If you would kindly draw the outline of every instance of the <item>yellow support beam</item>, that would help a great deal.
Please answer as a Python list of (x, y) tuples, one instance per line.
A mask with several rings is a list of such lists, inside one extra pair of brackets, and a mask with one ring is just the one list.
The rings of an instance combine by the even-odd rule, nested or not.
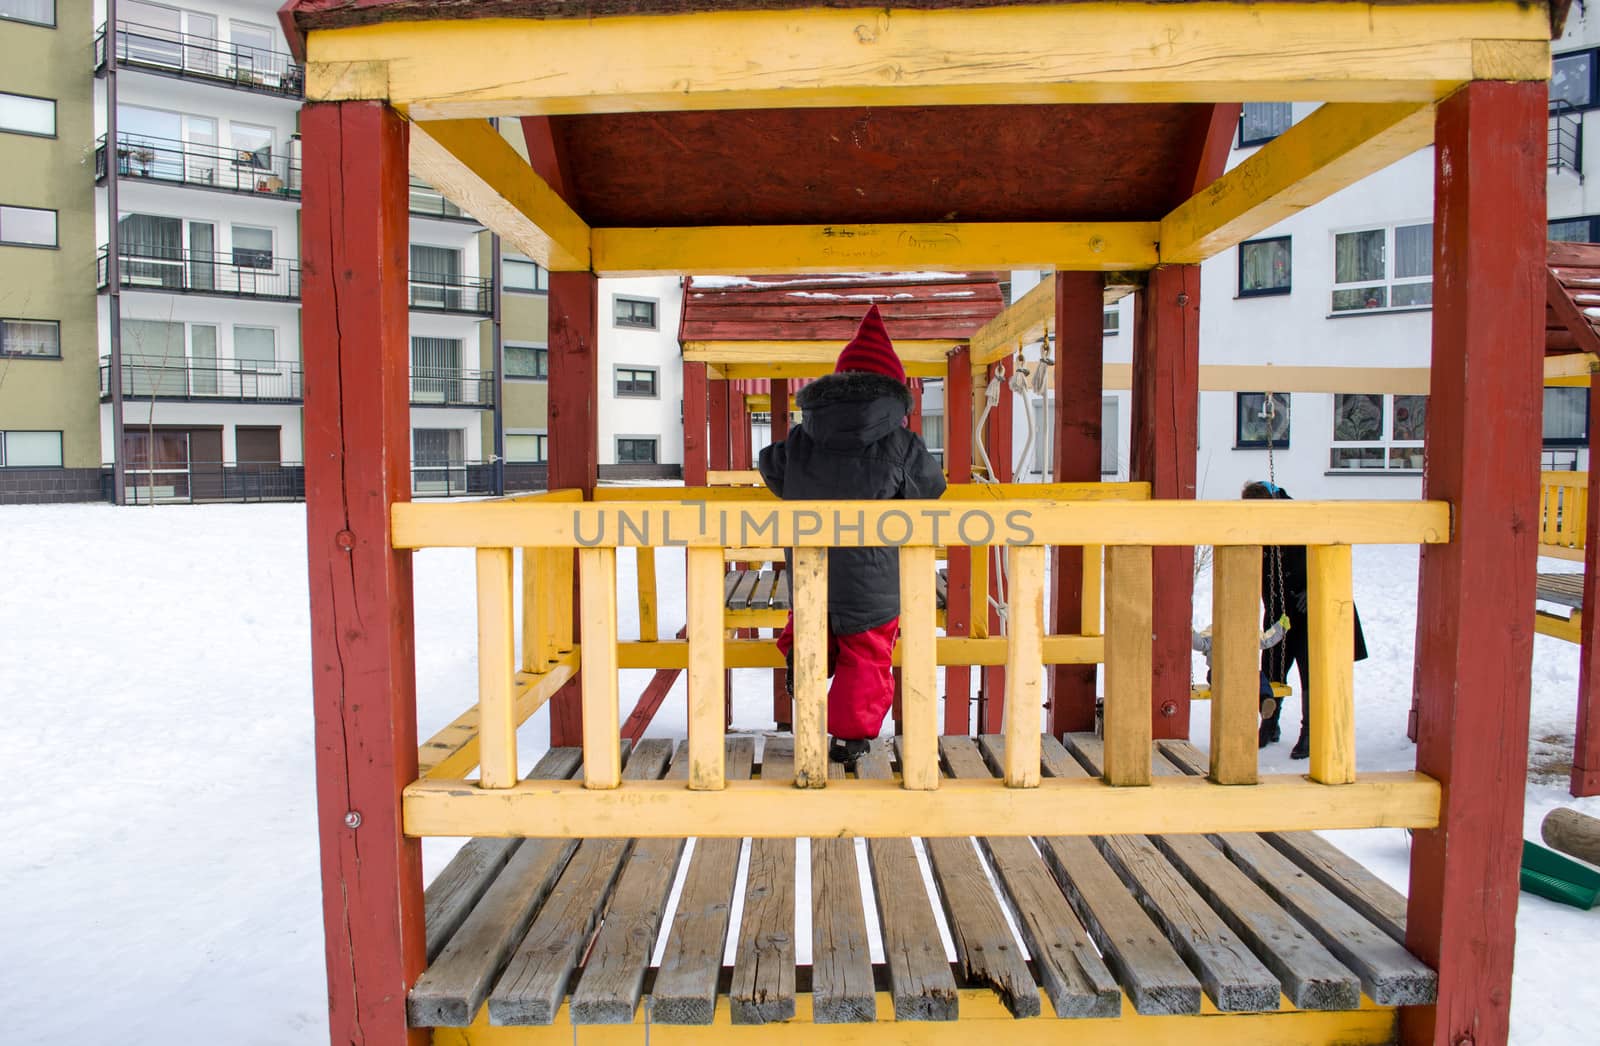
[[(459, 778), (479, 764), (480, 741), (479, 736), (480, 712), (475, 704), (418, 747), (420, 777)], [(573, 651), (562, 655), (559, 661), (547, 671), (539, 673), (519, 673), (516, 678), (514, 723), (519, 726), (534, 714), (563, 686), (577, 674), (577, 653)]]
[[(808, 362), (783, 361), (763, 363), (739, 363), (707, 364), (707, 374), (711, 380), (747, 380), (771, 378), (813, 378), (832, 374), (835, 361), (819, 361)], [(905, 363), (907, 377), (942, 378), (948, 373), (944, 360), (937, 362), (913, 360)]]
[(723, 588), (724, 566), (719, 549), (688, 549), (686, 571), (687, 653), (692, 654), (687, 663), (689, 788), (716, 791), (725, 785), (725, 685), (723, 633)]
[[(762, 341), (690, 340), (682, 344), (682, 359), (687, 362), (703, 362), (716, 365), (734, 364), (789, 363), (826, 364), (830, 373), (844, 345), (841, 341)], [(910, 339), (894, 342), (894, 350), (903, 362), (933, 363), (943, 368), (949, 353), (960, 347), (961, 341), (946, 339)], [(770, 395), (764, 399), (770, 405)]]
[[(996, 1042), (1011, 1046), (1059, 1046), (1064, 1040), (1063, 1023), (1045, 996), (1040, 1016), (1019, 1020), (1006, 1010), (999, 994), (989, 988), (959, 988), (958, 993), (959, 1021), (896, 1021), (890, 992), (876, 993), (876, 1020), (862, 1023), (817, 1025), (812, 994), (796, 992), (794, 1018), (754, 1026), (733, 1024), (729, 997), (719, 994), (709, 1025), (677, 1025), (652, 1022), (642, 1006), (632, 1023), (612, 1025), (573, 1025), (568, 1003), (563, 1003), (550, 1024), (541, 1026), (490, 1026), (484, 1006), (469, 1027), (431, 1029), (433, 1046), (571, 1046), (575, 1030), (582, 1046), (640, 1046), (648, 1029), (656, 1046), (744, 1046), (755, 1041), (765, 1046), (815, 1046), (822, 1042), (845, 1046), (968, 1046), (975, 1042)], [(1365, 996), (1359, 1009), (1344, 1011), (1297, 1010), (1284, 998), (1277, 1010), (1261, 1013), (1221, 1012), (1203, 995), (1199, 1015), (1147, 1015), (1138, 1013), (1132, 1000), (1124, 996), (1118, 1018), (1072, 1018), (1070, 1042), (1075, 1046), (1146, 1046), (1181, 1043), (1185, 1046), (1301, 1046), (1308, 1043), (1337, 1043), (1341, 1046), (1381, 1046), (1398, 1041), (1398, 1009), (1377, 1007)]]
[(1593, 353), (1572, 353), (1558, 356), (1547, 356), (1544, 360), (1545, 385), (1552, 385), (1557, 383), (1579, 385), (1587, 387), (1595, 373), (1600, 372), (1600, 357)]
[(901, 681), (901, 703), (903, 784), (908, 789), (930, 790), (938, 788), (940, 776), (938, 748), (939, 722), (939, 694), (936, 652), (935, 548), (903, 549), (900, 555), (900, 623), (899, 659), (904, 665)]
[(1262, 502), (1167, 500), (1137, 501), (1063, 501), (1022, 499), (979, 502), (923, 502), (843, 501), (813, 505), (765, 500), (707, 500), (699, 502), (589, 502), (567, 505), (501, 503), (398, 503), (392, 506), (392, 543), (395, 548), (458, 547), (566, 547), (669, 545), (696, 547), (837, 547), (942, 545), (1081, 545), (1398, 544), (1445, 543), (1450, 537), (1450, 505), (1442, 501), (1302, 501)]
[(828, 575), (827, 552), (826, 548), (801, 548), (794, 551), (791, 585), (794, 620), (793, 673), (794, 756), (795, 762), (794, 789), (825, 791), (828, 767), (826, 724), (828, 677), (827, 639), (828, 621)]
[(1354, 680), (1354, 620), (1352, 551), (1349, 545), (1324, 545), (1307, 547), (1309, 677), (1306, 691), (1316, 697), (1307, 702), (1310, 725), (1310, 778), (1324, 784), (1345, 785), (1356, 779)]
[(621, 783), (620, 753), (616, 740), (620, 731), (618, 697), (617, 642), (616, 555), (614, 548), (583, 548), (579, 553), (582, 632), (586, 649), (580, 659), (583, 720), (582, 739), (584, 752), (582, 788), (595, 790), (615, 790)]
[[(1371, 367), (1202, 364), (1199, 369), (1199, 390), (1203, 392), (1269, 391), (1282, 393), (1383, 394), (1425, 395), (1429, 393), (1430, 372), (1428, 367)], [(1103, 387), (1108, 390), (1126, 390), (1132, 387), (1132, 365), (1108, 363), (1103, 366)]]
[(623, 277), (672, 273), (706, 275), (790, 274), (943, 269), (961, 271), (1053, 268), (1104, 271), (1153, 268), (1158, 262), (1156, 222), (1061, 223), (1052, 221), (975, 223), (737, 226), (669, 228), (594, 228), (591, 239), (594, 271), (602, 276)]
[(476, 553), (478, 649), (478, 684), (480, 719), (480, 784), (488, 788), (508, 788), (518, 779), (515, 707), (515, 668), (513, 582), (513, 551), (509, 548), (479, 548)]
[(1150, 701), (1152, 678), (1152, 549), (1144, 546), (1106, 548), (1105, 692), (1103, 716), (1104, 752), (1103, 778), (1112, 786), (1146, 786), (1150, 784), (1152, 727)]
[(460, 19), (315, 30), (308, 35), (307, 100), (385, 99), (424, 119), (641, 111), (921, 105), (1278, 101), (1434, 101), (1471, 79), (1540, 80), (1548, 78), (1550, 23), (1545, 5), (1504, 2), (1384, 4), (1267, 2), (1081, 3), (918, 10), (811, 9), (801, 19), (786, 11), (735, 11), (584, 19)]
[(1016, 352), (1020, 345), (1040, 340), (1055, 320), (1055, 280), (1047, 277), (973, 334), (969, 344), (971, 363), (975, 369), (985, 367)]
[(1009, 553), (1007, 598), (1010, 607), (1007, 623), (1003, 719), (1003, 731), (1006, 742), (1003, 779), (1008, 786), (1031, 788), (1040, 785), (1040, 733), (1045, 691), (1043, 665), (1045, 549), (1039, 545), (1013, 548)]
[[(934, 664), (939, 665), (997, 666), (1007, 664), (1007, 640), (1003, 637), (958, 637), (938, 636), (934, 645)], [(689, 649), (685, 640), (663, 640), (652, 643), (619, 643), (618, 666), (622, 669), (687, 669), (690, 665)], [(1050, 635), (1043, 638), (1041, 664), (1094, 664), (1104, 660), (1104, 640), (1102, 636)], [(784, 662), (772, 639), (730, 639), (724, 641), (725, 667), (729, 669), (783, 668)], [(897, 646), (893, 656), (895, 665), (903, 663), (901, 648)], [(744, 622), (735, 611), (726, 616), (726, 622)], [(777, 611), (780, 624), (786, 613)], [(905, 549), (903, 554), (921, 550)]]
[(1548, 636), (1575, 644), (1581, 644), (1581, 611), (1576, 610), (1572, 611), (1570, 617), (1564, 618), (1545, 610), (1536, 610), (1535, 625), (1535, 633)]
[(413, 122), (410, 149), (412, 171), (524, 254), (553, 271), (587, 271), (590, 267), (590, 228), (485, 119)]
[(1169, 213), (1159, 226), (1162, 264), (1197, 264), (1432, 143), (1434, 125), (1432, 105), (1413, 103), (1370, 103), (1325, 104)]
[(1254, 784), (1257, 779), (1258, 748), (1260, 644), (1259, 639), (1262, 551), (1259, 545), (1216, 547), (1213, 554), (1212, 644), (1210, 692), (1215, 698), (1210, 717), (1210, 778), (1220, 784)]
[(1156, 777), (1142, 788), (1109, 788), (1099, 778), (1046, 778), (1035, 788), (1011, 788), (999, 779), (950, 779), (933, 791), (904, 790), (899, 779), (833, 781), (819, 788), (796, 787), (788, 780), (729, 781), (721, 792), (692, 791), (681, 781), (629, 781), (608, 789), (586, 788), (583, 781), (521, 781), (511, 789), (481, 789), (465, 781), (426, 779), (404, 789), (404, 832), (413, 837), (448, 836), (595, 838), (743, 837), (748, 836), (842, 837), (1090, 835), (1283, 831), (1388, 827), (1433, 828), (1439, 823), (1439, 782), (1415, 771), (1363, 774), (1355, 783), (1332, 788), (1299, 774), (1269, 775), (1251, 787), (1222, 787), (1196, 776)]

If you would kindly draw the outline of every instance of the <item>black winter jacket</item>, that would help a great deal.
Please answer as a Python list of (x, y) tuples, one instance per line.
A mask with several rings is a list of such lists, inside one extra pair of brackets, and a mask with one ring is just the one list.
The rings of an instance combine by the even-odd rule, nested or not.
[[(804, 417), (784, 441), (761, 450), (758, 467), (769, 489), (785, 500), (829, 501), (845, 500), (931, 499), (940, 497), (947, 487), (942, 471), (920, 438), (902, 424), (912, 408), (909, 390), (891, 378), (869, 373), (849, 372), (826, 376), (802, 388), (796, 399)], [(852, 634), (878, 627), (899, 616), (899, 554), (897, 548), (840, 548), (829, 552), (829, 625), (834, 634)]]

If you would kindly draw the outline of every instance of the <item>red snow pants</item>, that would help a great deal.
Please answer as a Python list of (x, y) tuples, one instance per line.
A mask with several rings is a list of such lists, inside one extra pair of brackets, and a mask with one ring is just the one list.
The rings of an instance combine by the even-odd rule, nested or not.
[[(830, 630), (827, 638), (828, 672), (832, 680), (828, 694), (827, 727), (829, 734), (844, 740), (877, 738), (893, 701), (892, 651), (898, 635), (898, 617), (864, 633), (836, 634)], [(794, 647), (792, 612), (776, 641), (781, 653), (787, 658)]]

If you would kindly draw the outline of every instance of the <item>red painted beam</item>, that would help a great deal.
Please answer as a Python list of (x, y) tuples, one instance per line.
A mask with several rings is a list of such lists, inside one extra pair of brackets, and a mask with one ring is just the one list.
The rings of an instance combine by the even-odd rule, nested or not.
[(708, 457), (708, 397), (706, 364), (697, 362), (684, 362), (683, 367), (684, 465), (685, 486), (702, 487), (707, 483)]
[[(972, 424), (972, 378), (969, 349), (964, 347), (948, 356), (944, 392), (945, 412), (944, 461), (949, 484), (970, 483), (973, 455)], [(953, 637), (970, 636), (971, 555), (968, 548), (951, 543), (948, 547), (947, 581), (946, 634)], [(971, 734), (971, 668), (964, 665), (950, 665), (945, 668), (944, 734), (958, 736)]]
[[(1600, 565), (1595, 561), (1600, 555), (1600, 483), (1590, 483), (1588, 491), (1588, 517), (1586, 523), (1585, 569), (1583, 587), (1584, 607), (1597, 608), (1582, 615), (1577, 715), (1573, 763), (1570, 779), (1570, 792), (1576, 797), (1600, 795), (1600, 701), (1595, 696), (1600, 680)], [(1590, 428), (1590, 462), (1600, 462), (1600, 433)]]
[(1423, 497), (1448, 500), (1454, 513), (1451, 543), (1424, 546), (1421, 557), (1414, 692), (1419, 696), (1417, 769), (1442, 782), (1441, 827), (1412, 834), (1406, 946), (1440, 974), (1437, 1005), (1402, 1010), (1402, 1039), (1409, 1046), (1502, 1046), (1507, 1042), (1524, 810), (1537, 552), (1544, 301), (1546, 89), (1541, 83), (1469, 83), (1439, 105), (1436, 120), (1433, 339)]
[(418, 774), (415, 710), (412, 555), (389, 546), (391, 505), (410, 498), (410, 439), (408, 311), (408, 134), (406, 122), (379, 102), (308, 104), (300, 114), (305, 153), (302, 217), (305, 471), (317, 796), (331, 1040), (340, 1043), (404, 1043), (425, 1046), (429, 1033), (407, 1028), (406, 995), (425, 964), (420, 846), (402, 832), (401, 792)]
[(923, 382), (919, 379), (913, 379), (909, 386), (912, 398), (912, 408), (908, 418), (910, 430), (919, 436), (923, 436)]
[[(555, 272), (549, 276), (548, 485), (550, 489), (580, 489), (590, 498), (598, 481), (598, 278), (584, 272)], [(580, 683), (576, 678), (561, 688), (551, 701), (551, 746), (574, 746), (582, 744), (582, 711)], [(572, 602), (574, 639), (581, 641), (581, 625), (577, 618), (579, 579), (575, 568)]]
[[(1147, 287), (1139, 292), (1140, 318), (1136, 324), (1133, 357), (1131, 479), (1151, 483), (1154, 499), (1193, 499), (1196, 495), (1200, 267), (1172, 266), (1152, 271)], [(1189, 737), (1193, 571), (1193, 548), (1164, 547), (1153, 550), (1153, 656), (1152, 699), (1153, 735), (1157, 738)]]
[(751, 423), (750, 412), (746, 409), (742, 395), (730, 396), (729, 409), (731, 428), (730, 435), (732, 468), (736, 470), (748, 470), (753, 468)]
[(790, 390), (790, 382), (786, 379), (772, 379), (770, 385), (771, 442), (776, 443), (784, 440), (788, 437), (790, 414), (789, 408)]
[[(636, 742), (641, 739), (678, 677), (682, 674), (682, 669), (660, 669), (655, 672), (632, 710), (625, 719), (620, 730), (620, 737)], [(686, 637), (686, 625), (678, 631), (677, 638), (681, 640)]]
[[(1101, 479), (1103, 367), (1103, 276), (1088, 272), (1057, 272), (1056, 293), (1054, 388), (1053, 480), (1057, 482), (1097, 482)], [(1097, 671), (1095, 665), (1058, 665), (1049, 670), (1051, 734), (1094, 730)], [(1077, 634), (1083, 629), (1083, 548), (1058, 546), (1053, 552), (1050, 604), (1051, 631), (1056, 634)]]
[(726, 471), (732, 468), (732, 435), (730, 429), (729, 406), (731, 395), (729, 382), (725, 380), (712, 380), (709, 384), (708, 407), (710, 434), (708, 461), (710, 469)]

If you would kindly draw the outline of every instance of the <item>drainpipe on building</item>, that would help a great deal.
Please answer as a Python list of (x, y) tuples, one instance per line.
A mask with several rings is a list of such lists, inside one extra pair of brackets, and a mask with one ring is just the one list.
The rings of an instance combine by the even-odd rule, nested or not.
[(125, 461), (120, 299), (119, 179), (117, 144), (117, 67), (117, 0), (107, 0), (105, 47), (106, 51), (106, 103), (107, 109), (106, 154), (108, 217), (107, 283), (109, 294), (109, 357), (108, 379), (110, 392), (113, 435), (112, 460), (114, 505), (127, 504)]
[(504, 366), (502, 328), (502, 282), (501, 239), (497, 233), (491, 233), (492, 328), (493, 384), (493, 424), (494, 486), (497, 497), (506, 494), (504, 449)]

